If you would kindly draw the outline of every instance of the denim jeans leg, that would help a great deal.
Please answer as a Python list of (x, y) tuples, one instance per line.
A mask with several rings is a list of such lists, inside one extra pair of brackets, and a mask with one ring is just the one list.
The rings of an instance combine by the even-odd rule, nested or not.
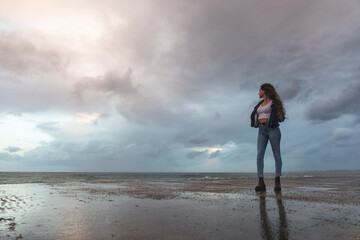
[(264, 156), (266, 148), (268, 141), (268, 135), (266, 129), (266, 127), (260, 126), (259, 127), (257, 143), (257, 169), (258, 177), (263, 177), (264, 163)]
[(273, 154), (275, 161), (276, 176), (281, 176), (282, 174), (282, 161), (280, 149), (281, 132), (279, 127), (275, 127), (277, 128), (273, 128), (269, 129), (269, 138), (273, 153)]

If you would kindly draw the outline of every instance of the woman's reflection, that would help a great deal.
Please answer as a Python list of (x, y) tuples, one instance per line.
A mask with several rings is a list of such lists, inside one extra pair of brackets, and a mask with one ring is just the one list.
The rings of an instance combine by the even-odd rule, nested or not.
[[(258, 193), (260, 206), (259, 204), (260, 212), (260, 218), (262, 231), (262, 235), (264, 239), (271, 240), (276, 239), (269, 220), (268, 217), (266, 209), (266, 193)], [(282, 202), (281, 192), (277, 192), (276, 195), (279, 217), (279, 225), (278, 236), (277, 240), (287, 240), (288, 238), (288, 228), (285, 209)]]

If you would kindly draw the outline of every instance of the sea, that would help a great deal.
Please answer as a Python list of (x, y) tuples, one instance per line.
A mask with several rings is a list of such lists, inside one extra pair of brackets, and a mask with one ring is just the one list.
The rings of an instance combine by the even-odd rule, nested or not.
[[(255, 178), (257, 177), (256, 173), (242, 173), (238, 172), (234, 173), (214, 172), (0, 172), (0, 184), (11, 184), (34, 183), (68, 183), (72, 182), (95, 183), (111, 183), (136, 181), (159, 182), (197, 181), (222, 180), (232, 180), (248, 178)], [(308, 177), (358, 177), (360, 176), (360, 170), (350, 170), (348, 171), (323, 171), (301, 172), (288, 172), (283, 174), (283, 177), (289, 178)], [(273, 174), (265, 174), (265, 177), (273, 177)]]

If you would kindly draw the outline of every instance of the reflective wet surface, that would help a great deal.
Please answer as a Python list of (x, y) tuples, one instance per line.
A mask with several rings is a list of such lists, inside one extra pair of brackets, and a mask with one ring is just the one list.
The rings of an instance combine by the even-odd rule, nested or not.
[[(136, 187), (129, 189), (136, 194), (132, 196), (122, 194), (122, 190), (130, 185), (118, 184), (93, 184), (76, 183), (72, 184), (27, 184), (1, 185), (0, 196), (0, 239), (14, 239), (22, 237), (26, 239), (170, 239), (276, 239), (280, 240), (291, 239), (352, 239), (359, 234), (360, 216), (358, 205), (344, 204), (321, 203), (308, 201), (297, 201), (285, 198), (286, 194), (270, 192), (257, 194), (253, 191), (227, 193), (203, 191), (185, 191), (174, 194), (169, 193), (169, 198), (159, 198), (153, 191), (149, 184), (142, 183), (143, 187), (139, 188), (139, 183), (129, 184)], [(169, 188), (177, 190), (182, 185), (170, 184)], [(157, 187), (162, 188), (167, 184), (158, 183)]]
[[(263, 238), (266, 239), (273, 240), (271, 239), (285, 240), (289, 239), (289, 232), (288, 225), (285, 208), (284, 209), (283, 201), (281, 196), (281, 192), (276, 192), (276, 199), (278, 214), (278, 220), (273, 222), (276, 224), (272, 224), (272, 220), (268, 217), (266, 205), (266, 193), (258, 193), (259, 200), (260, 218), (262, 233)], [(278, 225), (273, 227), (272, 225)]]

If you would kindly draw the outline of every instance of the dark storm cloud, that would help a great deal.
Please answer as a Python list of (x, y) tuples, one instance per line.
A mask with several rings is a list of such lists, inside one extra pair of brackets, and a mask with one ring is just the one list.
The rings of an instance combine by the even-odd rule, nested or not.
[(162, 146), (157, 145), (156, 147), (146, 147), (149, 148), (142, 152), (143, 157), (144, 156), (148, 159), (154, 159), (163, 157), (165, 155), (170, 152), (170, 150), (167, 146), (163, 145)]
[(357, 117), (354, 122), (354, 124), (360, 124), (360, 117)]
[(205, 143), (209, 141), (209, 138), (204, 136), (205, 135), (193, 135), (195, 136), (190, 136), (188, 139), (188, 141), (189, 143), (197, 145), (197, 144), (201, 144)]
[[(152, 63), (151, 68), (161, 80), (160, 84), (168, 91), (159, 93), (162, 98), (149, 94), (139, 94), (136, 99), (130, 99), (119, 104), (119, 111), (133, 119), (150, 119), (160, 117), (167, 120), (173, 119), (171, 109), (175, 109), (179, 112), (184, 111), (183, 104), (187, 102), (201, 102), (205, 106), (215, 91), (219, 94), (233, 94), (237, 91), (246, 91), (256, 89), (262, 82), (272, 82), (277, 86), (284, 100), (312, 100), (313, 89), (319, 89), (319, 81), (331, 85), (337, 85), (339, 81), (330, 74), (325, 76), (325, 72), (337, 71), (336, 75), (349, 71), (344, 67), (356, 57), (353, 50), (358, 48), (357, 34), (359, 19), (349, 20), (357, 14), (351, 13), (352, 4), (339, 6), (335, 1), (324, 2), (302, 1), (277, 1), (270, 3), (259, 1), (247, 1), (222, 3), (218, 1), (208, 1), (206, 5), (186, 1), (179, 5), (163, 1), (161, 9), (167, 9), (166, 13), (160, 16), (156, 15), (159, 6), (152, 7), (153, 14), (149, 14), (143, 19), (138, 19), (140, 29), (131, 31), (131, 43), (138, 42), (143, 38), (150, 39), (136, 51), (140, 56), (144, 52), (145, 59)], [(170, 48), (165, 51), (156, 52), (145, 50), (157, 48), (160, 36), (170, 43)], [(112, 37), (109, 46), (122, 46), (116, 43), (117, 36), (122, 36), (125, 30), (118, 27)], [(333, 15), (351, 16), (341, 22), (334, 20)], [(144, 32), (141, 27), (148, 26), (144, 22), (150, 20), (155, 24)], [(178, 7), (190, 8), (194, 10), (179, 14)], [(168, 100), (168, 98), (177, 98), (181, 101)], [(120, 49), (114, 48), (114, 51), (120, 53)], [(132, 45), (131, 49), (137, 49)]]
[[(263, 2), (253, 1), (231, 2), (224, 4), (218, 1), (210, 1), (205, 5), (197, 5), (192, 12), (185, 13), (186, 17), (174, 14), (173, 22), (180, 30), (182, 41), (176, 43), (176, 50), (167, 53), (165, 65), (172, 64), (169, 69), (176, 72), (176, 66), (185, 67), (182, 72), (186, 78), (181, 81), (191, 81), (192, 85), (182, 85), (185, 91), (189, 91), (188, 87), (199, 88), (205, 81), (208, 88), (213, 85), (237, 85), (241, 82), (242, 87), (255, 85), (254, 80), (261, 78), (266, 81), (270, 78), (276, 78), (278, 73), (293, 71), (290, 66), (295, 64), (307, 51), (304, 43), (309, 36), (293, 29), (301, 30), (296, 23), (309, 17), (297, 11), (298, 8), (311, 9), (306, 2), (274, 2), (270, 4)], [(289, 42), (289, 35), (292, 42)]]
[(360, 106), (357, 101), (360, 94), (360, 83), (356, 83), (358, 84), (353, 84), (349, 86), (342, 91), (340, 91), (335, 95), (328, 96), (324, 99), (319, 99), (310, 104), (306, 112), (306, 117), (310, 120), (317, 122), (327, 121), (338, 118), (345, 114), (351, 114), (356, 116), (360, 116)]
[(307, 81), (301, 79), (295, 78), (291, 78), (293, 79), (288, 79), (285, 81), (280, 82), (282, 83), (277, 84), (278, 86), (277, 90), (282, 99), (282, 100), (287, 101), (295, 99), (299, 100), (304, 99), (310, 96), (312, 90), (310, 89), (308, 84)]
[(132, 70), (130, 69), (122, 76), (121, 76), (115, 72), (107, 72), (105, 75), (97, 77), (85, 77), (78, 81), (74, 86), (74, 93), (80, 96), (83, 92), (91, 90), (96, 91), (104, 92), (104, 93), (117, 95), (124, 94), (132, 94), (136, 93), (138, 86), (134, 86), (131, 79), (132, 75)]
[(17, 152), (21, 150), (21, 148), (12, 146), (8, 146), (5, 150), (11, 153), (13, 153)]
[(350, 138), (354, 133), (351, 129), (343, 128), (337, 128), (339, 129), (335, 129), (333, 133), (333, 137), (335, 141), (343, 141)]
[[(138, 123), (142, 125), (147, 125), (152, 124), (159, 125), (168, 124), (167, 127), (177, 122), (183, 120), (180, 118), (176, 119), (177, 113), (171, 111), (178, 106), (169, 105), (166, 101), (167, 97), (163, 96), (154, 93), (148, 93), (140, 90), (136, 95), (129, 95), (119, 98), (116, 107), (118, 112), (124, 117), (130, 121)], [(183, 113), (178, 113), (181, 115)]]

